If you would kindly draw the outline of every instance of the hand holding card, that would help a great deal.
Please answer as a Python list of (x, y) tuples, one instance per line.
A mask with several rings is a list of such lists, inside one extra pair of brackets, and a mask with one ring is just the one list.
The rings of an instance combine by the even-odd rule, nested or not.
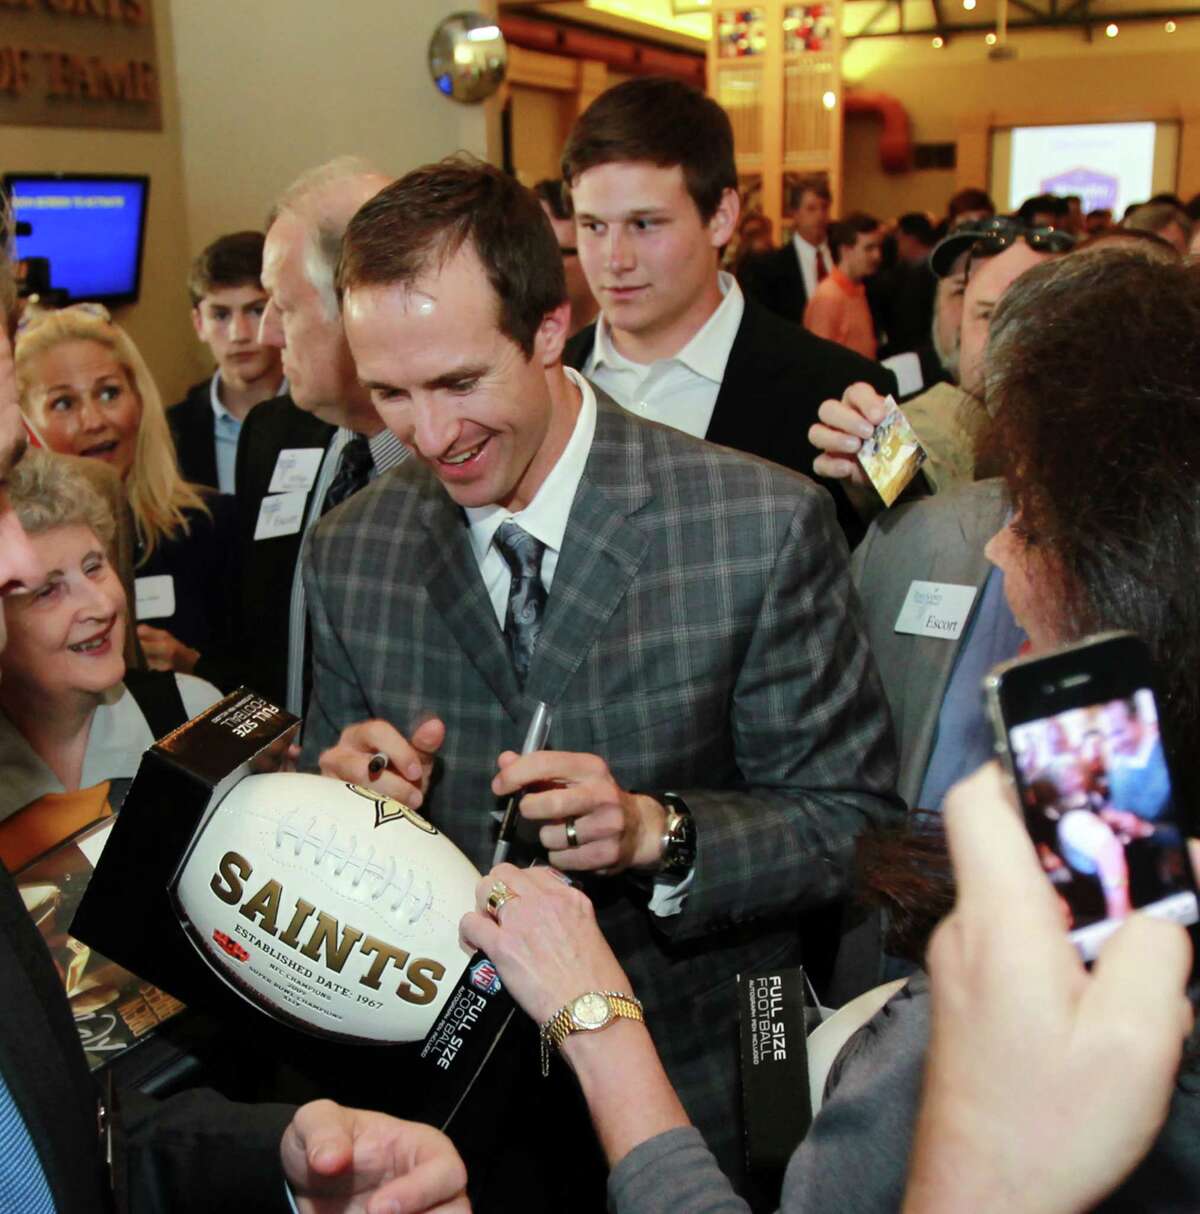
[(886, 507), (892, 505), (918, 472), (926, 458), (926, 454), (910, 424), (893, 398), (889, 396), (886, 400), (888, 412), (875, 429), (871, 437), (864, 442), (857, 456), (858, 460)]

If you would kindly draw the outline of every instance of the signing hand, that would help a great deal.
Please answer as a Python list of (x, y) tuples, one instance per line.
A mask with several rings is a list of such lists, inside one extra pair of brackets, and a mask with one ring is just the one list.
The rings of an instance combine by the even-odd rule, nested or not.
[(927, 956), (932, 982), (932, 1036), (904, 1214), (939, 1214), (967, 1209), (982, 1214), (1019, 1209), (1028, 1214), (1052, 1214), (1093, 1208), (1144, 1156), (1165, 1117), (1183, 1045), (1193, 1017), (1183, 992), (1191, 959), (1187, 934), (1177, 926), (1135, 914), (1111, 937), (1090, 975), (1064, 932), (1057, 901), (994, 763), (951, 790), (943, 812), (959, 891), (955, 910), (936, 930)]
[[(541, 786), (545, 790), (527, 792), (520, 801), (520, 813), (528, 820), (547, 823), (540, 828), (539, 837), (553, 865), (564, 870), (617, 873), (630, 868), (652, 869), (660, 863), (666, 816), (665, 808), (650, 796), (624, 791), (616, 782), (604, 760), (594, 755), (547, 751), (521, 756), (512, 751), (501, 754), (498, 760), (499, 772), (492, 782), (492, 792), (503, 798), (530, 786)], [(573, 825), (575, 844), (571, 843), (567, 822)]]
[[(422, 722), (407, 739), (385, 720), (372, 720), (356, 723), (343, 730), (337, 744), (322, 753), (318, 764), (322, 774), (378, 790), (416, 810), (422, 805), (431, 779), (436, 753), (445, 740), (445, 724), (435, 717)], [(388, 767), (373, 778), (369, 770), (370, 758), (379, 752), (388, 758)]]
[[(521, 869), (502, 863), (479, 882), (476, 891), (476, 911), (463, 916), (459, 930), (467, 944), (483, 951), (494, 962), (506, 987), (535, 1022), (541, 1024), (567, 1002), (590, 990), (631, 991), (628, 980), (597, 924), (591, 900), (548, 867)], [(499, 879), (517, 896), (504, 903), (500, 911), (501, 927), (486, 911), (488, 895)]]
[(407, 1122), (379, 1113), (342, 1107), (325, 1099), (300, 1107), (280, 1142), (284, 1174), (302, 1214), (469, 1214), (470, 1206), (465, 1194), (466, 1170), (451, 1141), (431, 1126)]
[(201, 655), (198, 651), (182, 643), (169, 632), (146, 624), (138, 624), (137, 634), (149, 668), (154, 670), (192, 673)]

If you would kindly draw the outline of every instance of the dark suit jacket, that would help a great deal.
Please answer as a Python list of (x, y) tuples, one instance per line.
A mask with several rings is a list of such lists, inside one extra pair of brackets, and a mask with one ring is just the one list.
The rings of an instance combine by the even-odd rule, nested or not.
[(802, 325), (808, 300), (805, 283), (793, 242), (790, 238), (779, 248), (750, 257), (743, 265), (738, 281), (746, 294), (781, 318)]
[[(97, 1089), (86, 1065), (62, 983), (8, 873), (0, 866), (0, 1071), (24, 1117), (49, 1182), (57, 1210), (74, 1214), (98, 1214), (109, 1209), (109, 1185), (97, 1130)], [(158, 1103), (132, 1094), (118, 1118), (114, 1164), (127, 1192), (129, 1211), (287, 1210), (278, 1144), (293, 1110), (282, 1106), (242, 1106), (229, 1104), (210, 1092), (192, 1092)]]
[(192, 386), (183, 400), (171, 406), (167, 411), (167, 418), (183, 478), (187, 481), (217, 489), (218, 483), (214, 431), (214, 416), (211, 403), (211, 377)]
[(336, 428), (297, 408), (287, 395), (262, 402), (247, 415), (240, 434), (236, 468), (238, 531), (238, 567), (235, 575), (234, 608), (235, 635), (231, 645), (205, 653), (194, 672), (227, 691), (244, 682), (282, 705), (286, 691), (290, 609), (293, 578), (303, 536), (302, 532), (257, 541), (253, 538), (261, 504), (265, 497), (281, 450), (292, 448), (326, 448)]
[[(818, 408), (825, 399), (839, 398), (850, 384), (862, 380), (886, 394), (898, 391), (892, 372), (848, 349), (779, 319), (749, 297), (728, 361), (705, 439), (768, 459), (818, 481), (833, 494), (839, 524), (852, 547), (864, 534), (865, 527), (837, 481), (815, 477), (811, 466), (818, 452), (808, 441), (808, 428), (818, 420)], [(578, 332), (565, 347), (564, 363), (582, 371), (595, 341), (595, 324)]]
[(535, 699), (554, 707), (549, 749), (599, 754), (624, 788), (678, 792), (694, 811), (699, 843), (693, 882), (680, 915), (654, 918), (631, 881), (599, 878), (587, 882), (604, 930), (647, 1008), (648, 1024), (680, 1096), (732, 1177), (743, 1173), (737, 1069), (735, 973), (799, 961), (805, 914), (839, 899), (851, 880), (855, 839), (865, 828), (898, 820), (890, 729), (829, 497), (789, 471), (636, 418), (600, 393), (596, 433), (571, 511), (536, 653), (522, 694), (470, 545), (463, 514), (424, 465), (411, 459), (323, 517), (305, 549), (304, 569), (312, 626), (314, 682), (302, 762), (308, 768), (351, 722), (378, 716), (408, 734), (421, 713), (436, 712), (448, 730), (424, 810), (484, 872), (491, 866), (497, 801), (490, 791), (497, 755), (521, 739)]

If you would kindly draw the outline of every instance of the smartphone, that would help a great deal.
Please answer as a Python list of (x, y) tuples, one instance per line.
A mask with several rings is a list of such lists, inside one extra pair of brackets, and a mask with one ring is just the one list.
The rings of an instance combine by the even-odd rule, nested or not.
[(1061, 901), (1066, 927), (1085, 961), (1095, 959), (1103, 942), (1134, 909), (1188, 926), (1198, 921), (1197, 896), (1168, 759), (1160, 733), (1156, 680), (1148, 650), (1134, 634), (1112, 631), (1037, 657), (1017, 659), (995, 668), (984, 681), (987, 706), (996, 732), (997, 748), (1007, 764), (1038, 856)]

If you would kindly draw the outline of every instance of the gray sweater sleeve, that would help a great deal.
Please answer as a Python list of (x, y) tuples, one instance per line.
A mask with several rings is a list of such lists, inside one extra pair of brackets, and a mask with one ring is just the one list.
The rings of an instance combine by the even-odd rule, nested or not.
[[(918, 1109), (928, 1027), (928, 979), (918, 973), (847, 1043), (835, 1062), (827, 1082), (827, 1098), (808, 1135), (792, 1156), (783, 1184), (781, 1214), (826, 1214), (830, 1211), (895, 1211), (902, 1204), (909, 1152)], [(608, 1185), (610, 1208), (621, 1214), (748, 1214), (749, 1207), (736, 1195), (695, 1128), (671, 1130), (638, 1146), (614, 1167)]]
[(737, 1196), (696, 1128), (688, 1127), (667, 1131), (639, 1145), (621, 1160), (611, 1172), (608, 1183), (609, 1206), (617, 1214), (677, 1214), (680, 1210), (693, 1214), (750, 1214), (750, 1207)]
[(918, 1111), (929, 1028), (928, 977), (922, 973), (915, 975), (886, 1005), (846, 1043), (836, 1060), (826, 1084), (826, 1099), (806, 1138), (793, 1155), (785, 1176), (782, 1197), (782, 1214), (812, 1214), (851, 1209), (862, 1214), (899, 1210), (903, 1200), (908, 1162)]

